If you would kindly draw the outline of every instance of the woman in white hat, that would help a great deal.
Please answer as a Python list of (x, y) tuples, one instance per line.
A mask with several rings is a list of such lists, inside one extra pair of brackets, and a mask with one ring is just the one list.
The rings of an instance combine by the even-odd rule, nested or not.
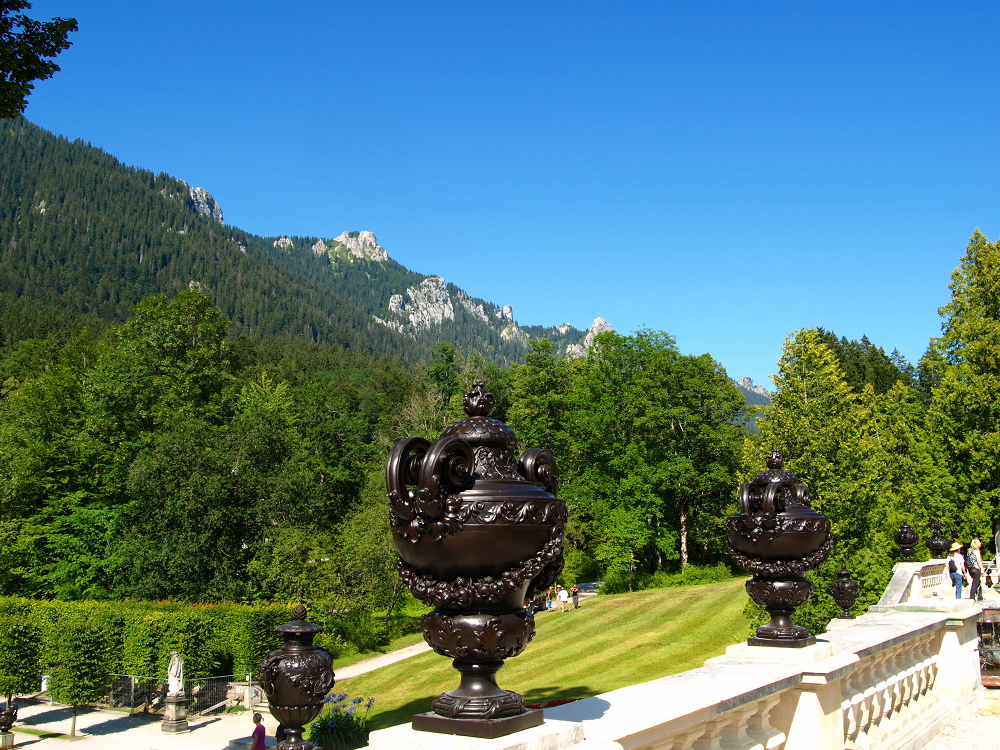
[(961, 599), (962, 588), (967, 574), (966, 564), (963, 556), (960, 551), (962, 547), (961, 543), (956, 542), (951, 545), (948, 557), (948, 568), (953, 584), (956, 589), (956, 598)]

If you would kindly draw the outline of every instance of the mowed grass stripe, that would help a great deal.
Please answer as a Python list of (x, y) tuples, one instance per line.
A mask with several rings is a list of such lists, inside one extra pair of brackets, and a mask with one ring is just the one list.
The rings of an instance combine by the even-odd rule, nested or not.
[[(520, 692), (529, 703), (590, 696), (702, 666), (706, 659), (724, 653), (725, 647), (746, 638), (747, 624), (742, 612), (746, 597), (742, 578), (720, 583), (590, 598), (570, 613), (546, 612), (536, 616), (536, 636), (523, 655), (508, 660), (498, 676), (500, 686)], [(372, 718), (377, 729), (409, 721), (412, 714), (429, 710), (433, 697), (458, 685), (458, 675), (448, 659), (429, 652), (337, 684), (352, 696), (376, 697)]]

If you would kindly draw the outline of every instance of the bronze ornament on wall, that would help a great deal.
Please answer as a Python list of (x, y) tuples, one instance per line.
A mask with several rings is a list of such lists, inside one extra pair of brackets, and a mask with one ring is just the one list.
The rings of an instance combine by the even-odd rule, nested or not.
[(747, 641), (752, 646), (804, 647), (817, 642), (805, 627), (794, 625), (791, 619), (795, 609), (808, 602), (814, 586), (803, 577), (804, 573), (822, 563), (831, 552), (833, 545), (830, 520), (812, 509), (809, 489), (800, 483), (795, 475), (783, 470), (782, 455), (773, 449), (767, 459), (768, 470), (741, 486), (738, 497), (739, 511), (725, 520), (729, 553), (740, 566), (755, 574), (745, 586), (752, 601), (766, 608), (770, 616), (770, 622), (757, 628), (756, 635)]
[(313, 645), (314, 636), (323, 631), (323, 627), (306, 621), (306, 608), (300, 604), (294, 609), (291, 622), (274, 628), (286, 641), (279, 650), (271, 652), (262, 662), (260, 668), (260, 684), (267, 697), (272, 715), (286, 727), (287, 738), (278, 745), (278, 750), (313, 750), (314, 744), (302, 739), (303, 727), (316, 718), (322, 709), (324, 698), (335, 683), (332, 655), (326, 650)]
[(436, 653), (451, 658), (460, 675), (460, 686), (434, 699), (433, 712), (413, 716), (414, 729), (488, 738), (498, 737), (543, 723), (542, 711), (525, 709), (521, 695), (498, 687), (495, 676), (505, 660), (521, 653), (535, 635), (534, 620), (523, 604), (555, 583), (563, 564), (563, 534), (567, 517), (566, 505), (557, 499), (558, 473), (554, 457), (548, 450), (530, 449), (517, 455), (517, 437), (506, 424), (490, 417), (494, 397), (477, 381), (463, 399), (467, 417), (447, 427), (435, 442), (410, 437), (399, 441), (390, 452), (386, 472), (390, 519), (401, 579), (417, 599), (436, 609), (422, 617), (423, 636)]

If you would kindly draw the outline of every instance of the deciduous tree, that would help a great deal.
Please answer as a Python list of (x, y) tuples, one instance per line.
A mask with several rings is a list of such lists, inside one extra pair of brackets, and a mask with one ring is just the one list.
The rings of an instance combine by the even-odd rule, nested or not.
[(15, 117), (23, 112), (27, 103), (27, 98), (34, 86), (34, 81), (50, 78), (60, 68), (51, 59), (70, 46), (69, 33), (77, 30), (78, 26), (74, 18), (54, 18), (46, 22), (36, 20), (17, 12), (31, 8), (29, 0), (0, 0), (0, 119)]

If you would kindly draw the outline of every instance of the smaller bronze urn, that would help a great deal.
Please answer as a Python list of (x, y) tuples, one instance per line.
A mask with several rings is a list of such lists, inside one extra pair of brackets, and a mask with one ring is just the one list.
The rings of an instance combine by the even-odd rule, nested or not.
[(303, 727), (316, 718), (322, 709), (324, 697), (334, 685), (333, 658), (329, 651), (313, 646), (314, 636), (323, 631), (323, 627), (306, 621), (306, 608), (300, 604), (294, 609), (292, 622), (273, 628), (286, 639), (282, 648), (269, 654), (260, 665), (260, 682), (269, 702), (271, 714), (286, 727), (287, 738), (278, 745), (278, 750), (313, 750), (317, 746), (302, 739)]
[(946, 558), (952, 541), (943, 535), (943, 524), (939, 521), (931, 522), (932, 533), (931, 537), (926, 540), (925, 544), (930, 551), (933, 559), (942, 559)]
[(12, 702), (8, 702), (0, 713), (0, 740), (6, 737), (10, 740), (9, 744), (0, 743), (0, 747), (13, 747), (13, 743), (12, 734), (10, 730), (17, 718), (18, 710), (18, 706)]
[(850, 612), (860, 593), (860, 588), (857, 582), (851, 580), (851, 573), (843, 567), (837, 574), (837, 578), (830, 584), (830, 592), (837, 605), (843, 610), (837, 619), (854, 619), (855, 615)]
[(740, 566), (754, 573), (754, 578), (746, 583), (747, 592), (756, 603), (766, 608), (771, 617), (770, 622), (757, 628), (756, 635), (747, 641), (752, 646), (805, 647), (817, 642), (807, 629), (792, 623), (791, 616), (796, 608), (806, 603), (812, 594), (813, 585), (802, 576), (827, 558), (833, 546), (830, 520), (812, 509), (808, 487), (800, 484), (795, 475), (782, 469), (782, 455), (773, 449), (767, 459), (768, 470), (741, 486), (738, 498), (739, 512), (727, 518), (725, 523), (729, 552)]
[(895, 540), (903, 556), (903, 562), (914, 562), (915, 548), (919, 541), (919, 538), (915, 531), (909, 524), (904, 522), (895, 535)]

